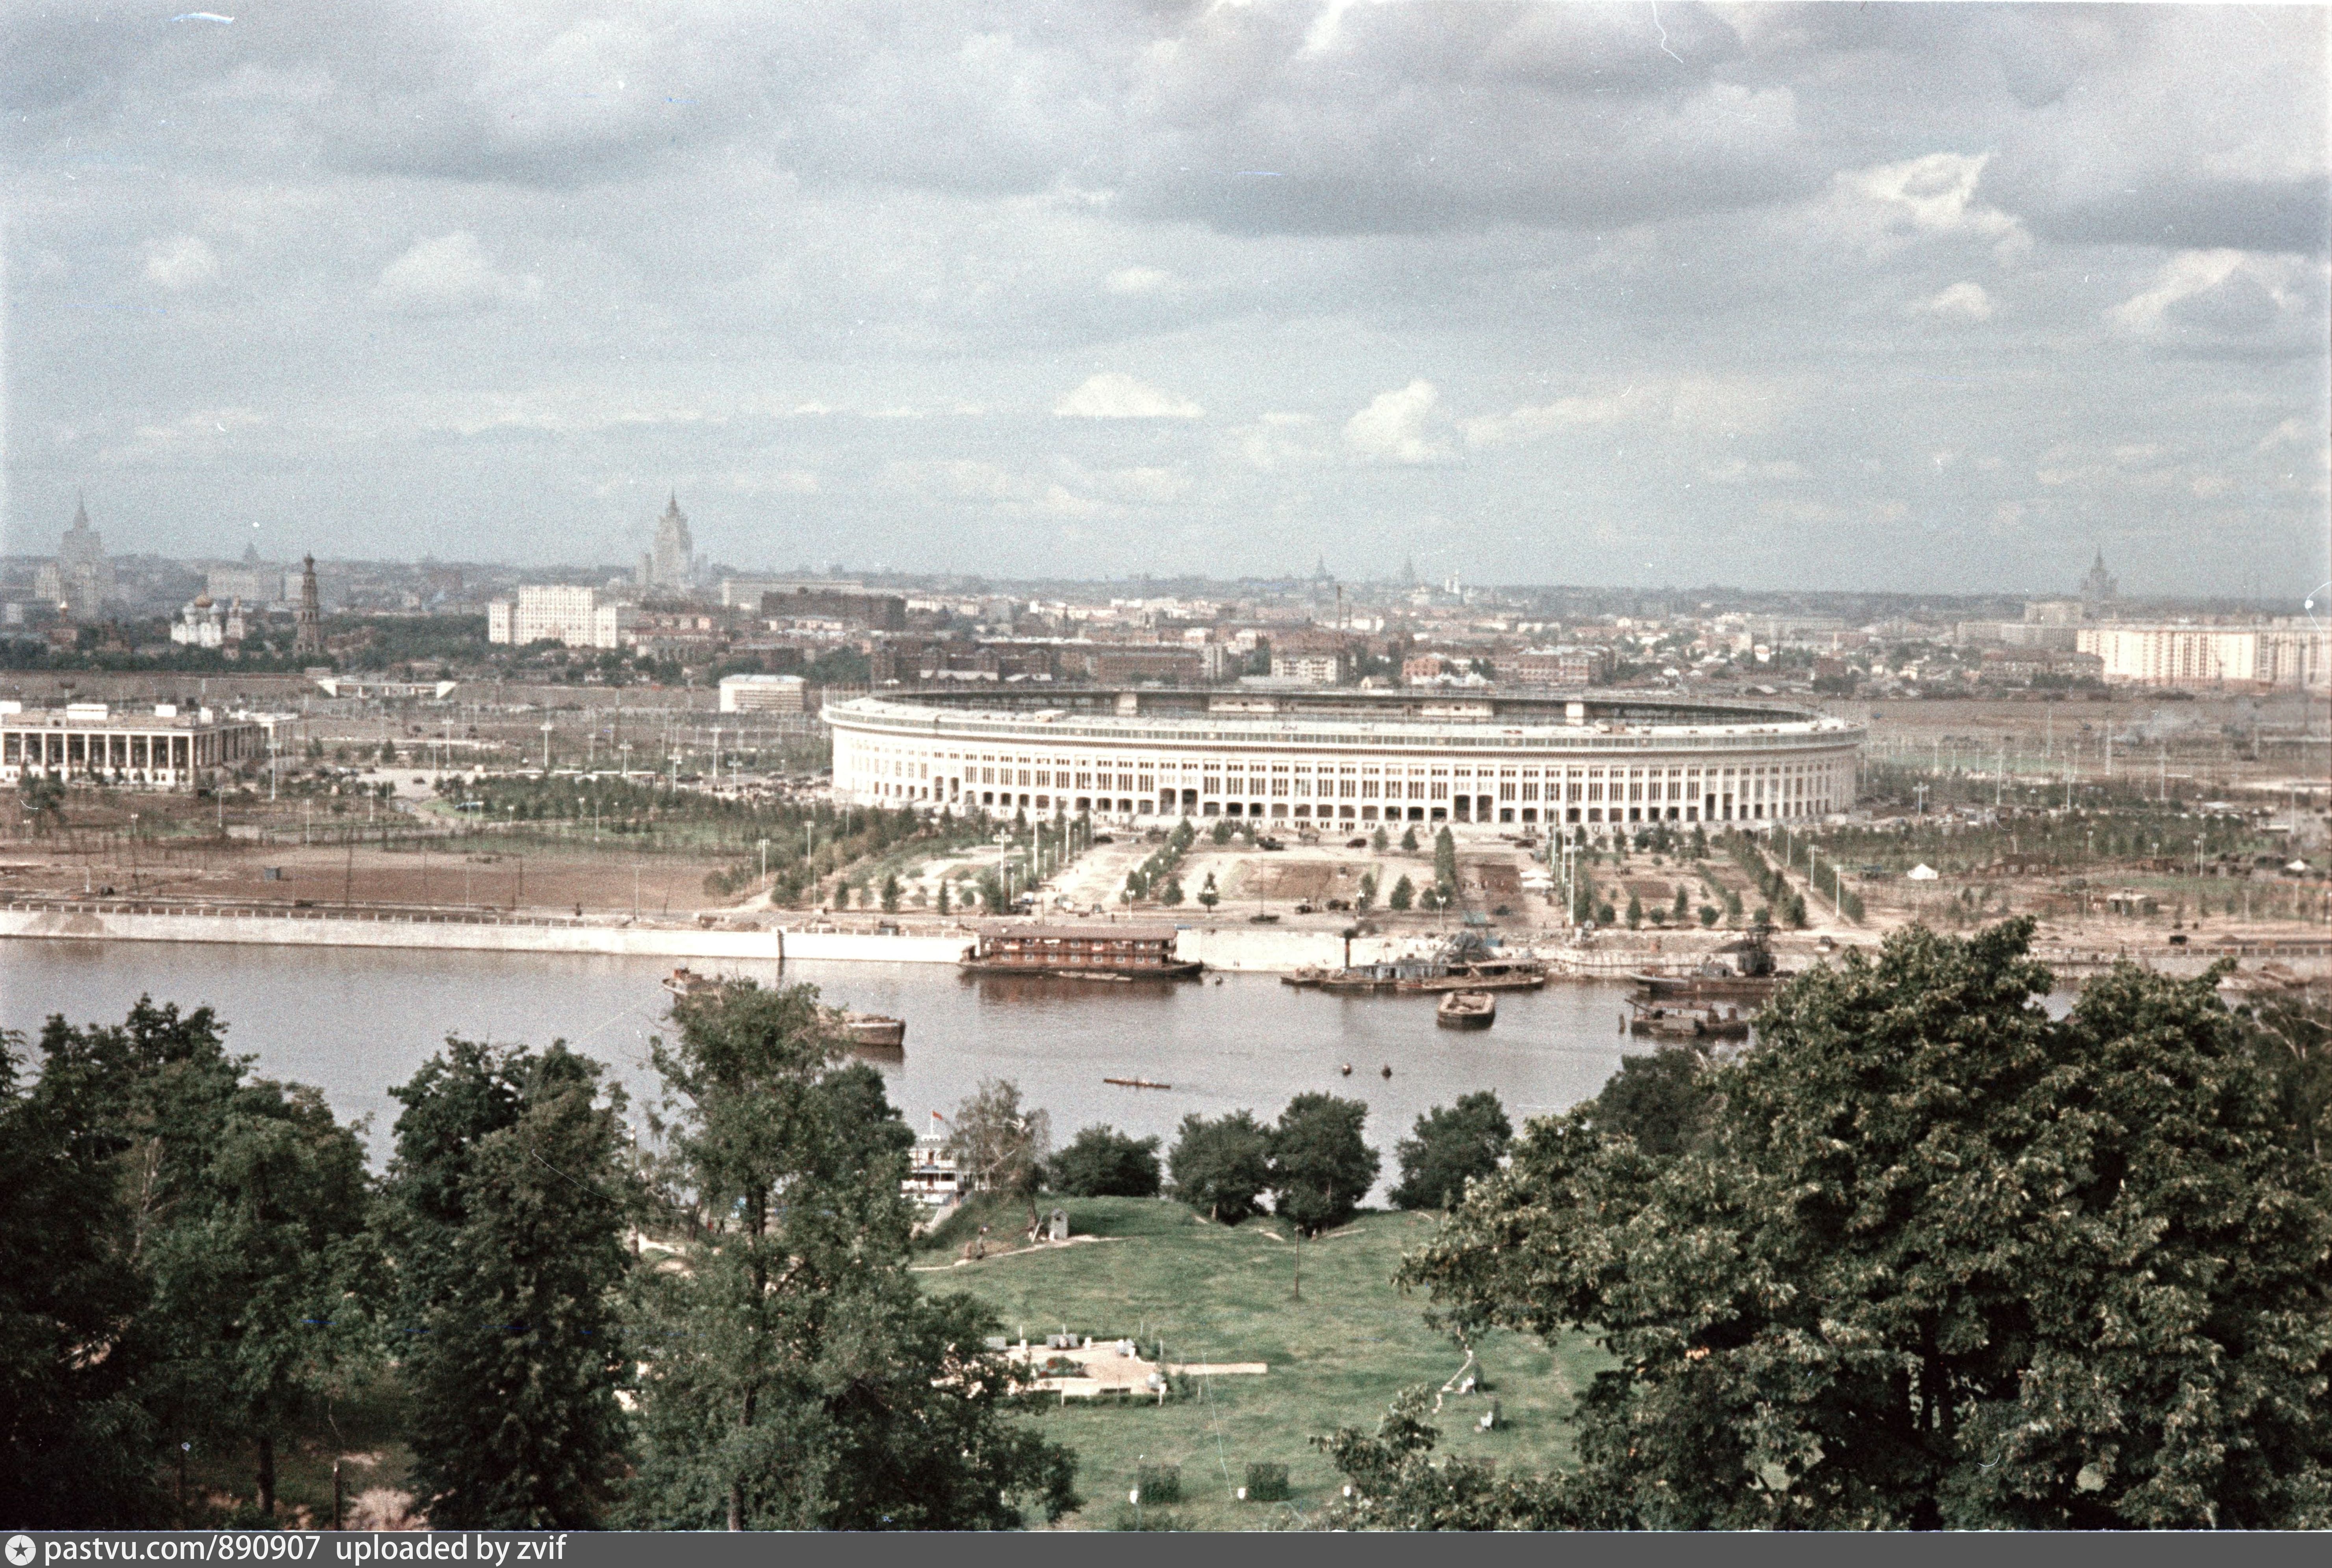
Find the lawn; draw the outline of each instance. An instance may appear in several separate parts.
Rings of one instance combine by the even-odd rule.
[[[1195,1379],[1191,1395],[1164,1403],[1042,1405],[1029,1418],[1077,1453],[1085,1511],[1064,1523],[1095,1529],[1118,1524],[1139,1465],[1180,1464],[1183,1501],[1170,1511],[1190,1528],[1266,1528],[1308,1517],[1337,1493],[1340,1479],[1308,1439],[1345,1424],[1371,1429],[1396,1391],[1416,1383],[1438,1388],[1461,1368],[1466,1353],[1425,1323],[1423,1297],[1404,1296],[1390,1281],[1401,1253],[1428,1238],[1438,1221],[1430,1215],[1372,1212],[1302,1248],[1301,1300],[1295,1298],[1297,1248],[1282,1224],[1266,1217],[1233,1229],[1208,1222],[1180,1204],[1150,1200],[1053,1200],[1069,1214],[1073,1234],[1113,1239],[1021,1252],[951,1267],[953,1250],[938,1248],[918,1258],[918,1278],[930,1291],[965,1290],[990,1305],[1011,1337],[1067,1332],[1141,1341],[1142,1354],[1178,1362],[1266,1362],[1267,1374]],[[1442,1449],[1495,1459],[1502,1468],[1544,1469],[1570,1462],[1572,1402],[1606,1360],[1584,1336],[1565,1340],[1552,1353],[1534,1338],[1496,1332],[1476,1346],[1485,1391],[1445,1401]],[[1233,1500],[1254,1460],[1286,1464],[1293,1501],[1268,1505]],[[1474,1425],[1496,1399],[1502,1425],[1486,1434]]]

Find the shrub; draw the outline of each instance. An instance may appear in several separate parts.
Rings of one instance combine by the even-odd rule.
[[[1290,1495],[1287,1467],[1284,1463],[1255,1461],[1246,1467],[1246,1488],[1248,1500],[1261,1502],[1286,1501]]]
[[[1179,1465],[1166,1464],[1155,1465],[1142,1464],[1137,1467],[1136,1487],[1142,1506],[1176,1504],[1183,1500],[1180,1468]]]
[[[1404,874],[1396,883],[1389,894],[1388,904],[1391,909],[1397,912],[1406,912],[1411,907],[1414,898],[1414,887],[1410,878]]]

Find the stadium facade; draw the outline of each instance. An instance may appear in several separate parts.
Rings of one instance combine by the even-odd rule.
[[[1093,816],[1120,822],[1222,817],[1300,825],[1412,822],[1524,827],[1812,820],[1846,808],[1854,798],[1862,726],[1805,709],[1618,693],[1527,696],[1391,692],[1218,692],[1079,688],[892,693],[828,704],[836,794],[855,804]]]

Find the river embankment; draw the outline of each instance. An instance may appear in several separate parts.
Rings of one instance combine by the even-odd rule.
[[[978,942],[980,926],[971,922],[886,921],[855,925],[825,918],[792,922],[724,914],[676,919],[600,917],[482,910],[246,904],[177,904],[97,897],[74,900],[16,900],[0,905],[0,938],[549,953],[721,961],[799,961],[955,964]],[[1177,955],[1219,971],[1271,973],[1428,956],[1448,939],[1438,929],[1346,935],[1337,929],[1269,929],[1200,923],[1178,927]],[[2250,966],[2274,961],[2308,980],[2332,977],[2332,942],[2300,939],[2189,941],[2050,942],[2043,938],[2034,954],[2073,983],[2129,961],[2174,975],[2197,975],[2222,958]],[[1609,932],[1582,942],[1547,933],[1507,933],[1506,951],[1534,954],[1560,976],[1612,980],[1643,969],[1673,970],[1695,965],[1738,933]],[[1784,970],[1802,968],[1858,945],[1782,935],[1774,945]]]

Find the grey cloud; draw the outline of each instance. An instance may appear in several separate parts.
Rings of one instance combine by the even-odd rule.
[[[2168,182],[2130,187],[2111,196],[2034,208],[2027,216],[2035,234],[2066,243],[2148,245],[2182,249],[2234,248],[2319,255],[2332,245],[2332,201],[2321,178],[2250,182]]]
[[[1184,549],[1215,570],[1270,569],[1324,550],[1337,571],[1391,569],[1410,551],[1476,578],[1635,575],[1994,584],[2182,521],[2280,561],[2323,555],[2324,517],[2243,477],[2263,429],[2325,426],[2323,13],[2041,5],[1658,6],[1410,5],[1241,5],[841,4],[774,11],[718,0],[269,8],[205,30],[99,0],[0,14],[10,254],[7,527],[12,548],[39,548],[81,483],[105,483],[125,545],[207,549],[223,516],[308,532],[320,548],[532,555],[552,540],[636,540],[676,482],[711,547],[742,562],[883,557],[999,571],[1152,566]],[[2189,487],[2127,494],[2069,483],[2032,495],[2038,454],[2057,444],[2145,445],[2169,426],[2191,436],[2193,471],[2231,476],[2206,512]],[[1202,417],[1057,417],[1064,396],[1118,375]],[[1911,204],[1869,194],[1875,170],[1926,168],[1954,192],[1924,226]],[[1829,519],[1818,559],[1791,549],[1810,518]]]

